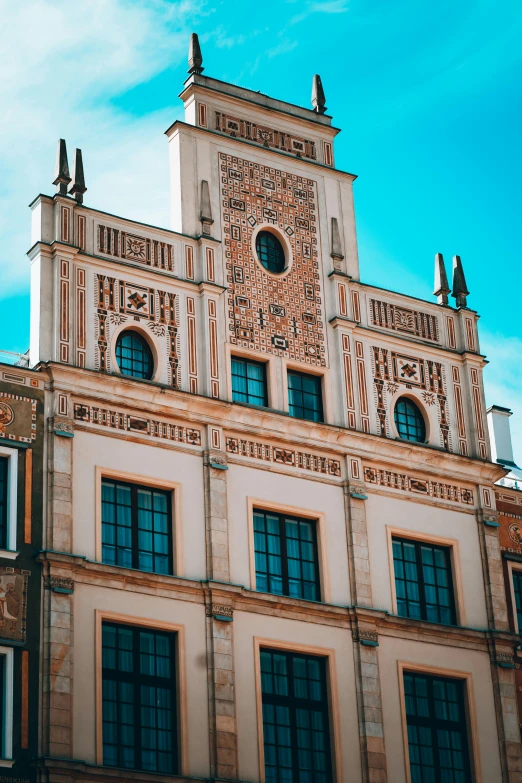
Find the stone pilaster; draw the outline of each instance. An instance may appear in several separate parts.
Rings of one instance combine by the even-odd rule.
[[[238,773],[237,738],[232,609],[232,598],[225,593],[219,594],[219,586],[211,583],[230,583],[227,496],[227,454],[222,450],[223,434],[220,429],[209,427],[208,434],[209,449],[204,456],[205,503],[208,591],[206,597],[206,623],[211,775],[223,780],[236,780]]]
[[[509,624],[504,579],[498,529],[498,515],[496,511],[484,510],[480,509],[477,513],[477,518],[485,587],[487,612],[490,628],[502,631],[509,631]]]
[[[72,551],[72,472],[73,422],[67,418],[55,417],[49,421],[48,453],[48,490],[49,506],[46,548],[68,553]]]
[[[71,578],[63,575],[57,576],[49,572],[49,566],[45,567],[43,608],[44,612],[44,624],[43,647],[44,651],[43,670],[43,751],[45,755],[61,758],[73,758],[73,739],[72,735],[73,713],[72,697],[73,693],[73,591],[74,583]]]
[[[346,526],[352,603],[356,608],[353,627],[354,657],[363,783],[387,783],[387,773],[378,653],[378,635],[370,617],[366,617],[363,607],[372,608],[372,598],[368,538],[365,502],[367,498],[365,486],[362,480],[362,466],[359,460],[347,458],[346,466],[349,479],[344,485]]]

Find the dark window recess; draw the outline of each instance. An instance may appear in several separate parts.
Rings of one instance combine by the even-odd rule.
[[[0,457],[0,549],[7,549],[8,543],[8,486],[8,466],[9,460],[5,457]]]
[[[268,406],[267,395],[266,368],[264,364],[234,357],[232,357],[231,367],[232,369],[232,395],[233,401],[248,403],[261,406]]]
[[[267,783],[331,783],[332,778],[325,662],[322,658],[293,653],[261,649],[262,699],[264,744],[265,778]]]
[[[321,386],[321,377],[310,375],[291,371],[288,375],[289,414],[294,417],[320,422],[323,422],[323,412]]]
[[[0,655],[0,732],[0,758],[5,758],[5,735],[6,717],[5,713],[6,697],[6,659],[5,655]]]
[[[169,492],[103,478],[102,483],[102,561],[109,564],[165,574],[172,574],[172,535],[171,496]]]
[[[317,551],[316,522],[295,518],[270,512],[254,510],[254,534],[256,577],[256,590],[315,601],[320,601],[319,573]]]
[[[456,618],[449,548],[410,540],[392,538],[395,580],[398,615],[405,617],[452,625],[456,625]]]
[[[522,635],[522,571],[513,570],[512,573],[517,619],[518,625],[518,633]]]
[[[404,681],[411,783],[472,783],[464,702],[464,685],[463,681],[405,672]]]
[[[278,238],[272,233],[268,231],[261,231],[257,234],[256,241],[256,252],[261,263],[268,271],[278,274],[283,272],[286,265],[284,249]]]
[[[128,330],[122,332],[118,337],[116,343],[116,359],[121,373],[125,375],[137,378],[151,380],[153,373],[153,359],[150,347],[145,339],[135,331]]]
[[[104,623],[102,628],[103,760],[104,765],[171,774],[176,774],[178,770],[177,751],[175,668],[175,639],[173,634],[109,623]]]
[[[424,443],[426,438],[426,431],[424,419],[420,410],[416,404],[408,398],[402,397],[397,401],[394,412],[394,419],[397,431],[401,439]]]

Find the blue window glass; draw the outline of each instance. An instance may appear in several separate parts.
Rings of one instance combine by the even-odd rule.
[[[256,252],[261,263],[268,271],[278,274],[283,272],[286,266],[284,249],[278,238],[272,233],[268,231],[261,231],[257,234],[256,241]]]
[[[331,783],[332,777],[325,661],[320,657],[264,649],[260,651],[261,663],[262,701],[264,742],[265,780],[269,783]]]
[[[294,417],[320,422],[323,422],[323,412],[321,386],[321,377],[291,371],[288,375],[289,414]]]
[[[522,571],[512,570],[513,585],[515,598],[516,610],[518,626],[518,630],[519,634],[522,634]]]
[[[232,357],[231,367],[232,369],[232,395],[233,401],[247,403],[255,405],[264,406],[268,405],[267,397],[266,368],[264,364],[234,357]]]
[[[412,783],[471,783],[471,776],[464,704],[464,685],[462,681],[414,673],[405,672],[404,679],[409,757],[411,778]]]
[[[405,617],[452,625],[456,624],[454,597],[449,548],[411,540],[393,538],[392,542],[393,550],[395,583],[398,615]]]
[[[137,378],[151,380],[153,373],[153,359],[151,350],[145,338],[136,332],[131,330],[127,330],[120,333],[116,342],[116,360],[121,373],[125,375]]]
[[[7,549],[8,541],[8,466],[9,462],[7,457],[0,457],[0,548]]]
[[[263,511],[254,510],[254,535],[257,590],[309,600],[320,601],[319,571],[317,555],[316,522],[300,519]]]
[[[177,774],[177,751],[174,635],[167,633],[103,622],[102,634],[103,761],[104,765],[169,774]]]
[[[426,431],[424,419],[421,412],[415,403],[407,397],[400,397],[396,404],[394,412],[394,420],[399,437],[406,440],[424,443],[426,438]]]
[[[102,561],[109,564],[158,573],[168,574],[172,573],[172,552],[171,533],[172,529],[171,510],[171,498],[168,492],[109,479],[102,480]]]

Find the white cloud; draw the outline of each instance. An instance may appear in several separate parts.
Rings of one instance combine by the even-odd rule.
[[[494,404],[513,409],[513,415],[510,420],[514,454],[516,463],[522,466],[522,339],[513,337],[505,337],[500,334],[495,334],[481,331],[481,351],[487,356],[489,364],[484,371],[484,381],[487,407]]]
[[[180,85],[172,84],[172,109],[137,117],[111,105],[111,99],[146,81],[186,56],[190,26],[197,14],[191,0],[78,0],[73,4],[67,0],[0,0],[0,49],[3,53],[0,62],[0,236],[0,262],[1,296],[7,296],[28,286],[28,264],[24,257],[29,245],[29,202],[40,192],[52,193],[55,147],[59,136],[67,139],[70,164],[75,146],[82,147],[87,187],[86,202],[108,211],[160,225],[168,225],[169,203],[167,149],[163,132],[180,113],[177,95]]]

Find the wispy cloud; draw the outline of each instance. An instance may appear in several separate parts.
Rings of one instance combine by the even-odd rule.
[[[292,18],[288,24],[293,25],[298,24],[314,14],[340,14],[345,13],[348,9],[349,4],[348,0],[323,0],[325,1],[317,0],[314,2],[305,3],[303,10]]]
[[[51,192],[56,139],[66,137],[71,158],[74,145],[83,148],[88,191],[85,200],[101,208],[159,224],[168,224],[168,180],[164,131],[174,118],[174,108],[139,118],[111,106],[110,100],[161,72],[185,55],[188,37],[188,25],[198,14],[191,0],[147,0],[78,0],[72,7],[69,0],[0,0],[0,47],[2,54],[0,66],[0,174],[2,185],[0,196],[0,274],[3,296],[26,287],[28,278],[28,264],[23,261],[29,242],[29,216],[26,204],[39,192]],[[172,90],[174,103],[177,84]]]

